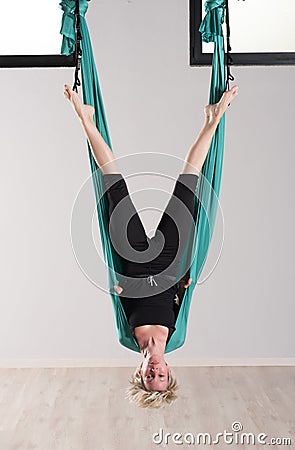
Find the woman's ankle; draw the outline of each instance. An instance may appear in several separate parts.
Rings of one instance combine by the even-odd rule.
[[[213,117],[207,117],[207,115],[204,122],[203,129],[209,130],[207,129],[213,130],[211,129],[216,129],[220,121],[221,117],[217,116]]]
[[[85,122],[90,123],[88,122],[94,123],[93,114],[94,116],[95,111],[93,106],[84,104],[81,108],[79,112],[78,113],[77,112],[78,116],[82,122]]]

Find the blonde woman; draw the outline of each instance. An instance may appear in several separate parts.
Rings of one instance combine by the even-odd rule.
[[[181,254],[179,247],[185,247],[185,239],[189,234],[194,205],[194,195],[199,175],[209,150],[212,138],[220,120],[228,106],[238,93],[238,87],[234,86],[231,90],[225,92],[219,102],[205,107],[205,122],[196,140],[187,153],[182,171],[179,175],[171,198],[163,214],[153,238],[147,237],[143,226],[130,197],[127,186],[112,152],[100,134],[93,120],[94,108],[90,105],[82,104],[78,94],[65,84],[64,95],[71,103],[79,119],[90,145],[94,158],[101,172],[108,199],[111,238],[120,251],[124,277],[114,288],[120,297],[130,326],[141,351],[142,361],[129,381],[128,398],[141,407],[159,408],[176,400],[177,382],[165,360],[164,354],[166,346],[175,330],[175,322],[179,306],[178,289],[186,289],[192,281],[187,272],[178,283],[176,276]],[[161,252],[157,251],[162,243]]]

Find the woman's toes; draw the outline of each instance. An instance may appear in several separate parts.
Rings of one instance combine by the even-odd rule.
[[[64,91],[68,96],[70,98],[78,94],[70,88],[72,87],[68,86],[70,85],[65,84],[64,87]]]
[[[228,93],[232,99],[233,98],[238,94],[238,86],[236,85],[232,87],[228,92]]]
[[[71,89],[69,85],[65,84],[64,83],[65,90],[70,91],[71,91]]]
[[[69,86],[65,84],[64,87],[64,95],[69,101],[71,98],[71,90]]]
[[[238,93],[238,87],[239,86],[235,85],[229,91],[225,91],[222,96],[218,104],[224,112],[226,110],[230,103],[235,97]]]
[[[65,84],[64,85],[64,94],[65,98],[69,100],[74,108],[79,117],[81,118],[85,117],[93,119],[93,114],[94,116],[95,111],[94,107],[91,105],[82,104],[79,96],[76,92],[71,89],[69,85]]]

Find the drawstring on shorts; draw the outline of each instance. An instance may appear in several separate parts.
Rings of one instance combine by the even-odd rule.
[[[154,283],[156,286],[158,285],[156,281],[155,280],[153,275],[149,275],[147,278],[147,282],[151,285],[149,286],[153,286]]]

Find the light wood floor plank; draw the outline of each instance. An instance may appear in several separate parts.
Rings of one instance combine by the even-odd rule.
[[[152,435],[162,428],[165,433],[211,433],[213,437],[219,432],[232,431],[231,426],[234,421],[239,421],[243,426],[243,432],[258,434],[264,432],[270,437],[292,438],[292,446],[275,445],[267,446],[273,448],[295,448],[295,366],[228,367],[174,367],[173,370],[178,379],[180,387],[178,400],[172,405],[160,410],[146,410],[129,403],[124,397],[133,368],[96,368],[0,369],[0,450],[122,450],[168,448],[174,449],[179,447],[169,438],[168,445],[152,443]],[[227,445],[221,441],[216,447],[221,450],[232,448],[257,449],[266,449],[265,445]],[[181,445],[180,448],[209,448],[209,445]]]

